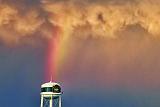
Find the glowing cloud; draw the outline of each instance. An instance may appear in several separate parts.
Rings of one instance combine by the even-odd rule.
[[[153,36],[159,37],[160,33],[160,22],[159,20],[160,16],[159,11],[160,13],[160,2],[157,0],[152,1],[150,0],[109,0],[105,0],[101,1],[101,0],[88,1],[72,0],[68,1],[64,0],[59,1],[55,0],[41,0],[43,1],[38,0],[30,6],[25,6],[27,0],[23,0],[18,2],[8,1],[10,0],[5,1],[1,0],[0,3],[0,40],[6,43],[17,43],[23,40],[25,41],[26,38],[30,38],[35,39],[34,37],[49,39],[53,37],[52,32],[53,26],[59,26],[62,31],[61,37],[66,38],[69,36],[78,36],[84,38],[90,36],[97,38],[98,37],[109,37],[114,38],[116,37],[116,33],[124,29],[130,25],[134,25],[138,24],[146,30]]]
[[[145,29],[150,33],[153,35],[158,36],[160,33],[160,21],[158,20],[160,17],[159,13],[160,11],[160,2],[157,1],[153,2],[145,0],[141,0],[143,1],[128,2],[121,4],[109,2],[106,2],[103,4],[95,2],[74,2],[68,2],[64,1],[60,2],[51,2],[49,1],[44,4],[44,9],[49,12],[53,13],[53,14],[55,18],[59,17],[59,21],[54,22],[54,17],[52,20],[50,17],[50,21],[54,24],[58,25],[59,26],[64,30],[70,33],[69,35],[74,35],[72,34],[76,33],[76,35],[85,36],[91,35],[94,36],[111,37],[115,37],[116,33],[116,32],[120,31],[124,29],[129,25],[134,25],[138,24]]]

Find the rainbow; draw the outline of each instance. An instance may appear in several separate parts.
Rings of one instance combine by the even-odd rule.
[[[56,81],[57,77],[56,79],[57,75],[56,73],[57,71],[57,62],[59,45],[60,39],[59,41],[60,37],[60,28],[58,26],[54,26],[53,29],[53,35],[52,39],[49,40],[47,55],[46,67],[45,74],[45,81]]]

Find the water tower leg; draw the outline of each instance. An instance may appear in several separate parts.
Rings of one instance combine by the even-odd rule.
[[[41,107],[43,107],[43,95],[41,95]]]
[[[53,101],[53,98],[51,94],[50,105],[50,107],[52,107],[53,103],[52,105]]]
[[[61,96],[59,96],[59,107],[61,107]]]

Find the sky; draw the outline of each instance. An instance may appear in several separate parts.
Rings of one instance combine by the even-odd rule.
[[[159,98],[160,100],[160,83],[159,79],[160,73],[160,56],[159,58],[160,50],[160,20],[159,22],[160,2],[157,0],[89,0],[84,1],[76,0],[9,0],[0,0],[0,87],[0,103],[2,107],[35,107],[40,106],[40,85],[49,80],[51,75],[53,76],[55,81],[61,84],[63,93],[62,98],[62,106],[65,107],[135,107],[159,107],[160,105]]]

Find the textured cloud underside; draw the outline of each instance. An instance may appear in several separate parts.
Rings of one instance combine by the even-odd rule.
[[[82,37],[90,36],[98,38],[101,37],[107,37],[116,38],[116,33],[123,30],[127,27],[131,25],[139,25],[154,37],[160,37],[160,1],[156,0],[115,0],[88,0],[84,1],[76,0],[45,0],[41,1],[37,0],[33,1],[23,0],[16,1],[4,0],[6,1],[0,0],[0,37],[1,41],[8,43],[20,42],[22,40],[24,41],[29,39],[30,40],[39,38],[44,39],[48,39],[52,37],[54,31],[53,26],[58,26],[61,30],[61,35],[59,35],[63,37],[68,36],[78,36]]]

